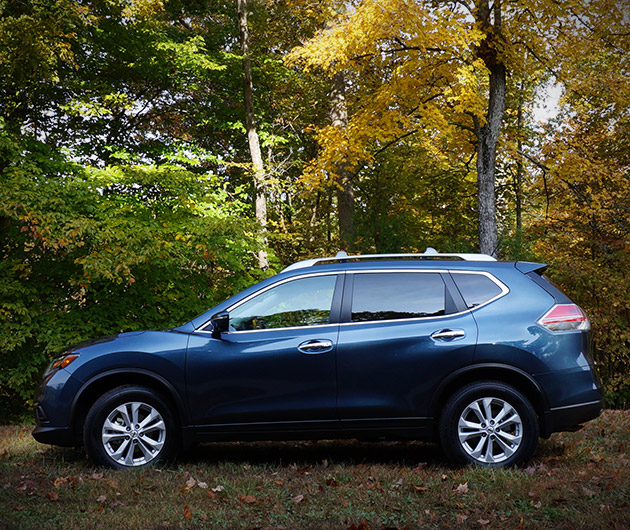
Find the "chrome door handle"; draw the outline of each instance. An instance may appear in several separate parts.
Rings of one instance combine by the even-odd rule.
[[[441,329],[443,330],[438,330],[431,334],[431,338],[436,339],[452,340],[452,339],[464,337],[465,335],[465,331],[460,329]]]
[[[333,342],[329,340],[315,339],[313,340],[309,340],[302,343],[298,346],[298,350],[303,353],[308,354],[315,354],[324,353],[331,350],[333,347]]]

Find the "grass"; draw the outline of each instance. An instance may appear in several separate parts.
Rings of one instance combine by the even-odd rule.
[[[562,433],[542,442],[527,469],[499,470],[475,468],[454,469],[448,465],[437,446],[419,443],[301,442],[236,443],[202,444],[175,463],[145,470],[120,472],[92,467],[82,451],[44,446],[31,439],[29,426],[0,426],[0,529],[64,529],[305,528],[338,528],[358,530],[389,528],[608,528],[620,530],[630,527],[630,444],[630,411],[608,411],[577,433]]]

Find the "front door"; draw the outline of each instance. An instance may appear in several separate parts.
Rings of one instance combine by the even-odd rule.
[[[281,281],[229,307],[229,331],[216,338],[205,332],[194,333],[190,338],[187,361],[187,385],[190,411],[200,432],[220,432],[226,430],[260,431],[298,429],[325,429],[336,425],[336,364],[335,359],[339,325],[337,317],[344,275],[330,274],[314,274]]]

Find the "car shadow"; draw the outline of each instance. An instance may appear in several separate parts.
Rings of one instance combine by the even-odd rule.
[[[418,442],[365,442],[354,440],[326,441],[260,442],[201,443],[195,446],[184,453],[178,460],[183,463],[196,464],[204,463],[209,464],[226,462],[252,465],[261,464],[268,464],[281,467],[296,465],[303,467],[319,465],[323,462],[348,465],[367,464],[383,464],[404,466],[431,465],[448,465],[445,457],[438,445]]]

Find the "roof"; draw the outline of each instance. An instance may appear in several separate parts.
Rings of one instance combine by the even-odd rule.
[[[306,268],[320,264],[333,263],[345,263],[351,261],[402,260],[408,260],[412,259],[425,260],[452,258],[467,261],[481,261],[483,262],[496,261],[495,257],[485,254],[463,253],[439,253],[434,249],[430,247],[423,253],[383,254],[349,255],[343,251],[339,252],[335,257],[316,258],[297,262],[285,268],[283,272]]]

